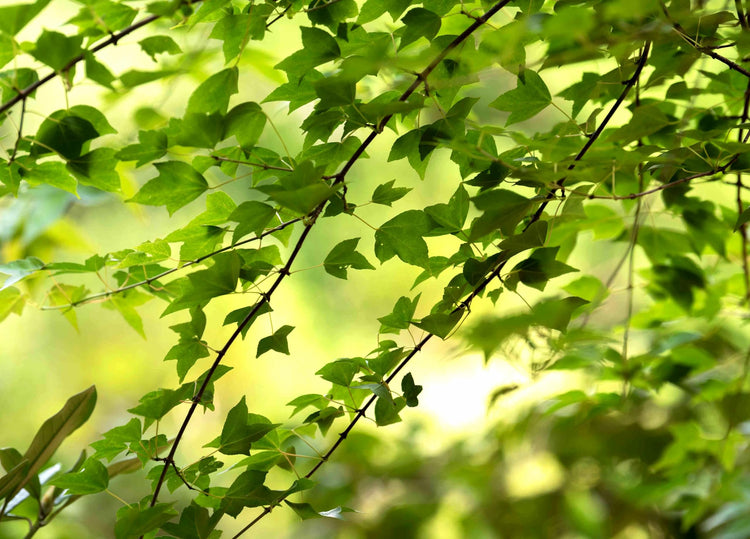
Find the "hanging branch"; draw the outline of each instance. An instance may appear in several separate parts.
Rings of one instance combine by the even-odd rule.
[[[164,466],[155,487],[150,503],[152,507],[157,503],[159,494],[165,480],[170,464],[174,462],[174,457],[190,421],[217,368],[233,343],[264,305],[269,304],[272,295],[284,279],[291,274],[291,266],[304,244],[312,227],[328,201],[323,201],[303,220],[305,226],[300,237],[297,241],[287,262],[270,288],[253,307],[243,320],[239,323],[236,329],[218,353],[201,386],[193,398],[189,409],[166,458]],[[430,74],[445,57],[511,0],[502,0],[496,4],[446,46],[426,68],[418,74],[416,79],[400,97],[398,101],[406,101],[420,85],[424,83]],[[334,177],[333,186],[343,183],[347,174],[354,164],[363,154],[365,150],[382,130],[394,114],[383,117],[377,128],[360,145],[343,167]]]
[[[625,87],[599,127],[575,157],[568,170],[572,170],[577,162],[581,160],[592,145],[596,140],[637,81],[646,62],[650,48],[650,42],[646,42],[634,75],[624,83]],[[377,399],[377,395],[372,395],[356,414],[321,459],[304,477],[308,479],[314,475],[330,458],[347,437]],[[467,312],[473,300],[482,293],[491,282],[501,274],[509,259],[505,259],[499,262],[490,274],[485,277],[464,300],[452,310],[450,314]],[[435,335],[429,332],[408,354],[385,380],[384,385],[389,385],[395,378]],[[284,495],[273,505],[264,507],[263,511],[231,539],[237,539],[272,511],[274,507],[286,499],[289,495]],[[534,214],[524,228],[524,231],[540,219],[544,208],[548,203],[553,190]],[[562,187],[564,178],[557,182],[558,186]]]

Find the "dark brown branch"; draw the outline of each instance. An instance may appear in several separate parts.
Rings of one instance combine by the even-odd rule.
[[[304,478],[309,478],[317,472],[339,447],[377,399],[377,395],[372,395],[358,411],[344,430],[318,463],[306,474]],[[634,75],[626,84],[626,88],[603,122],[599,129],[592,135],[576,157],[574,161],[579,161],[585,154],[599,135],[601,131],[637,80],[645,64],[648,55],[650,43],[647,42]],[[485,277],[467,297],[452,310],[451,314],[468,311],[473,300],[482,293],[493,280],[498,277],[508,262],[507,258],[498,263],[492,272]],[[429,332],[399,364],[385,380],[386,385],[390,384],[395,378],[435,335]],[[232,538],[237,539],[268,514],[288,496],[285,495],[278,499],[274,505],[265,507],[262,512]],[[541,218],[542,212],[538,210],[526,225],[524,231]],[[575,162],[568,167],[569,171],[575,167]],[[562,185],[562,179],[558,184]],[[549,201],[545,200],[544,205]]]
[[[315,222],[311,221],[305,227],[284,267],[280,270],[277,278],[267,292],[263,294],[250,311],[238,325],[236,329],[219,352],[216,358],[208,371],[202,384],[192,399],[190,407],[165,460],[165,464],[155,488],[149,505],[154,506],[158,500],[158,496],[165,479],[170,464],[174,463],[174,457],[189,423],[216,371],[222,360],[234,342],[253,319],[263,306],[269,303],[273,294],[286,276],[290,274],[290,269]]]

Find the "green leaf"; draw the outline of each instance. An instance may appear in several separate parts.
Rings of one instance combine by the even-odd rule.
[[[237,252],[224,252],[213,257],[213,264],[210,268],[191,273],[188,277],[191,287],[183,296],[174,302],[168,311],[175,310],[198,304],[203,304],[216,297],[234,292],[239,278],[242,259]]]
[[[24,455],[27,465],[24,477],[16,487],[18,489],[22,487],[34,477],[48,461],[65,439],[87,421],[95,407],[97,395],[95,387],[91,387],[69,398],[61,410],[46,420],[37,432]]]
[[[249,456],[252,443],[258,440],[277,427],[261,416],[249,416],[244,395],[236,406],[230,410],[225,421],[220,438],[220,452],[227,455],[243,454]]]
[[[235,228],[232,239],[233,244],[249,233],[254,233],[257,237],[262,233],[276,214],[275,209],[270,205],[257,201],[247,201],[239,205],[231,214],[228,219],[239,223]]]
[[[16,465],[7,471],[7,473],[0,478],[0,500],[1,500],[18,491],[25,476],[29,464],[28,460],[23,459]]]
[[[328,108],[340,106],[345,106],[354,103],[356,91],[356,82],[342,77],[326,77],[314,82],[313,87],[317,96],[320,100],[318,107],[323,108]]]
[[[389,206],[394,202],[404,197],[408,192],[412,190],[411,188],[399,187],[393,187],[396,180],[392,180],[380,185],[376,188],[371,197],[373,203]]]
[[[424,387],[415,384],[411,373],[407,373],[402,379],[401,384],[402,392],[406,401],[406,405],[410,407],[414,407],[418,406],[418,396]]]
[[[315,373],[324,379],[334,384],[346,387],[350,386],[354,376],[359,370],[359,365],[354,361],[347,359],[341,359],[327,364]]]
[[[399,414],[406,404],[405,398],[400,397],[394,400],[390,393],[379,395],[375,405],[375,418],[377,426],[385,426],[396,423],[401,421]]]
[[[225,494],[221,501],[220,510],[233,517],[238,516],[241,511],[246,507],[256,507],[274,503],[280,494],[272,491],[264,485],[266,474],[267,473],[255,470],[248,470],[239,475],[234,481]]]
[[[180,72],[175,69],[162,69],[164,70],[150,71],[130,70],[120,75],[120,80],[124,87],[128,89],[132,88],[158,80],[169,77]]]
[[[213,75],[203,82],[192,94],[189,99],[186,113],[211,114],[217,112],[223,114],[227,112],[228,105],[230,97],[238,91],[238,70],[235,66],[223,70]]]
[[[306,520],[318,518],[323,518],[310,504],[306,503],[294,503],[284,499],[284,503],[289,507],[299,516],[301,520]]]
[[[87,51],[84,53],[85,57],[85,68],[86,76],[91,80],[111,90],[115,89],[112,83],[116,78],[109,70],[109,69],[97,60],[93,53]]]
[[[56,152],[66,159],[72,159],[80,156],[85,143],[99,136],[98,132],[90,121],[64,110],[60,110],[53,113],[42,122],[36,134],[32,148],[32,155],[37,156],[52,152]]]
[[[469,195],[461,183],[456,191],[447,204],[438,204],[425,208],[425,213],[438,223],[446,232],[457,232],[461,230],[468,214],[469,208]]]
[[[168,146],[168,137],[163,131],[145,131],[141,130],[138,135],[139,143],[127,146],[118,151],[115,157],[122,161],[137,161],[136,168],[160,158],[166,154]]]
[[[167,161],[169,162],[154,163],[160,175],[145,184],[129,201],[147,205],[159,206],[165,205],[170,215],[202,194],[209,187],[204,177],[188,164],[178,161]]]
[[[14,313],[18,315],[21,314],[26,303],[26,297],[15,287],[4,287],[0,289],[0,322],[4,320],[9,314]]]
[[[324,267],[327,273],[342,279],[347,279],[347,268],[360,269],[375,269],[367,260],[363,255],[355,250],[360,238],[353,238],[341,242],[332,249],[324,261]]]
[[[332,196],[341,185],[332,187],[322,179],[323,167],[315,167],[311,161],[304,161],[296,166],[293,172],[282,174],[278,183],[256,187],[257,189],[267,194],[275,201],[286,208],[303,215],[308,214],[320,204]]]
[[[413,300],[403,296],[399,298],[390,314],[377,319],[381,322],[380,333],[398,333],[404,329],[408,329],[412,321],[420,295],[419,293]]]
[[[403,30],[399,32],[401,39],[399,46],[399,51],[422,36],[429,41],[435,37],[440,29],[441,25],[441,18],[435,13],[426,9],[418,7],[410,10],[401,20],[404,24]]]
[[[535,323],[562,332],[566,331],[573,312],[580,307],[589,302],[579,297],[568,297],[562,299],[542,301],[534,306],[532,312]]]
[[[153,61],[156,61],[156,55],[165,53],[171,55],[180,54],[182,51],[176,42],[171,37],[162,35],[158,35],[148,37],[138,42],[143,51],[150,56]]]
[[[60,71],[64,68],[76,57],[82,53],[81,45],[83,38],[81,35],[69,36],[56,32],[44,30],[36,42],[36,46],[31,52],[32,56],[41,62],[51,67],[56,71]]]
[[[72,157],[68,162],[68,168],[76,177],[81,184],[95,187],[104,191],[115,192],[119,192],[121,187],[120,177],[115,168],[117,161],[115,157],[116,151],[111,148],[98,148],[79,157]]]
[[[510,275],[506,281],[506,285],[513,291],[518,281],[526,285],[539,290],[544,290],[548,281],[557,276],[578,270],[556,260],[557,253],[560,247],[547,247],[536,249],[531,256],[525,260],[518,263],[512,270]]]
[[[4,274],[8,276],[3,283],[2,289],[6,288],[32,274],[41,269],[45,266],[41,260],[33,256],[4,264],[0,264],[0,274]]]
[[[505,125],[510,125],[531,118],[549,106],[552,101],[550,93],[544,82],[536,72],[529,70],[525,70],[519,73],[516,89],[506,92],[493,101],[490,106],[499,110],[511,112]]]
[[[436,313],[428,315],[417,322],[411,322],[416,326],[443,339],[447,337],[451,331],[462,318],[462,311],[458,311],[454,313]]]
[[[424,268],[428,268],[428,248],[422,237],[428,234],[431,227],[429,218],[424,212],[417,210],[408,210],[381,225],[375,233],[375,254],[382,263],[397,255],[403,262]]]
[[[172,508],[170,503],[159,503],[151,507],[145,507],[141,508],[136,505],[127,506],[120,508],[117,512],[117,519],[114,530],[116,539],[130,539],[140,536],[157,529],[164,524],[178,515],[177,511]]]
[[[128,410],[131,414],[141,416],[153,420],[159,420],[182,401],[185,396],[179,391],[162,388],[148,393],[139,399],[139,404],[135,407]]]
[[[267,351],[272,350],[288,355],[289,355],[289,349],[287,341],[288,336],[294,328],[294,326],[284,325],[273,333],[273,335],[262,338],[258,343],[256,357],[259,357]]]
[[[516,227],[521,220],[528,214],[536,203],[535,199],[528,199],[513,191],[501,189],[482,192],[472,199],[475,206],[484,213],[471,224],[470,240],[476,240],[498,229],[506,236],[514,235]]]
[[[129,444],[140,444],[142,432],[141,423],[139,419],[135,418],[131,418],[127,424],[113,428],[103,434],[103,438],[91,444],[95,451],[93,458],[100,459],[106,458],[109,461],[127,449]]]
[[[30,185],[37,185],[46,184],[71,193],[78,196],[77,191],[78,181],[68,172],[64,163],[59,161],[46,161],[30,168],[26,170],[22,169],[23,179],[27,181]]]
[[[253,102],[246,102],[232,108],[228,113],[224,121],[224,139],[234,135],[242,148],[248,150],[256,144],[264,129],[267,119],[266,115],[258,104]]]
[[[335,39],[328,33],[318,28],[301,27],[303,49],[294,53],[276,66],[276,68],[285,71],[291,75],[302,75],[307,71],[314,67],[328,62],[337,58],[341,55],[341,51]]]
[[[32,20],[49,4],[51,0],[37,0],[37,2],[11,5],[0,8],[0,33],[4,33],[10,36],[14,36]]]
[[[83,466],[83,470],[75,473],[69,473],[56,477],[49,482],[49,484],[66,490],[70,495],[84,495],[93,494],[104,491],[109,486],[109,474],[107,468],[98,460],[92,457],[86,460]]]

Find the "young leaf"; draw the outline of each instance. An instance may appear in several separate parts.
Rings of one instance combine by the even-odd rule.
[[[422,236],[427,235],[431,227],[430,220],[424,212],[417,210],[408,210],[391,219],[379,227],[375,234],[375,254],[382,263],[397,255],[406,263],[425,268],[428,266],[428,248]]]
[[[203,82],[192,94],[188,102],[186,114],[199,113],[211,114],[217,112],[224,115],[227,111],[230,96],[238,92],[238,70],[235,66],[223,70],[213,75]]]
[[[86,495],[101,492],[107,488],[109,483],[109,474],[107,468],[98,460],[92,457],[86,460],[82,471],[74,473],[67,473],[52,479],[49,484],[66,490],[70,495]]]
[[[418,406],[418,396],[423,389],[421,385],[417,385],[415,384],[411,373],[407,373],[402,379],[401,386],[402,390],[407,406],[414,407]]]
[[[421,294],[418,294],[413,300],[403,296],[399,298],[394,307],[392,313],[377,319],[381,322],[380,333],[398,333],[404,329],[408,329],[411,323]]]
[[[367,260],[363,255],[355,250],[360,238],[353,238],[341,242],[332,249],[324,261],[324,267],[327,273],[342,279],[347,279],[347,268],[360,269],[375,269]]]
[[[550,93],[541,77],[535,71],[525,70],[519,73],[516,89],[506,92],[493,101],[490,106],[503,111],[511,112],[506,125],[510,125],[531,118],[549,106],[552,101]]]
[[[257,349],[256,357],[259,357],[267,351],[272,350],[288,355],[289,355],[289,349],[287,341],[288,336],[294,328],[294,326],[284,325],[273,333],[273,335],[263,338],[259,341]]]
[[[393,187],[396,180],[392,180],[378,186],[373,193],[371,198],[373,203],[389,206],[394,202],[404,197],[412,188],[398,187]]]
[[[231,214],[228,219],[239,223],[235,228],[232,239],[232,243],[236,243],[240,239],[249,233],[260,235],[264,230],[276,213],[273,207],[267,204],[257,201],[247,201],[240,204]]]
[[[411,322],[416,326],[443,339],[447,337],[451,331],[462,318],[462,311],[458,311],[454,313],[436,313],[428,315],[417,322]]]
[[[177,161],[167,161],[169,162],[154,163],[160,175],[145,184],[129,201],[147,205],[159,206],[165,205],[170,215],[202,194],[209,187],[204,177],[188,164]]]

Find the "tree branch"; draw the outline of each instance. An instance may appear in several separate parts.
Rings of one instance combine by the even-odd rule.
[[[207,386],[210,382],[215,371],[233,343],[264,304],[269,303],[273,293],[290,272],[291,265],[301,249],[310,231],[328,201],[323,201],[309,215],[306,219],[307,223],[288,260],[271,287],[253,307],[246,317],[239,323],[237,328],[219,352],[216,359],[207,373],[204,381],[193,400],[167,457],[167,461],[157,482],[149,505],[154,506],[158,500],[158,496],[165,479],[168,468],[168,463],[173,461],[179,444]],[[419,75],[409,88],[402,94],[399,100],[404,101],[425,81],[427,77],[445,57],[476,30],[507,4],[511,0],[502,0],[496,4],[445,47]],[[335,176],[334,185],[344,182],[346,175],[354,164],[362,155],[369,145],[393,116],[389,114],[380,121],[381,128],[372,132],[360,145],[341,170]]]
[[[627,86],[598,129],[589,139],[568,168],[569,171],[575,167],[575,163],[581,159],[596,140],[605,126],[639,77],[648,56],[650,42],[647,42],[633,77],[627,82]],[[377,399],[377,395],[372,395],[360,409],[344,430],[318,463],[306,474],[304,478],[309,478],[317,472],[339,447]],[[508,262],[507,258],[498,263],[492,272],[484,278],[468,296],[451,311],[452,314],[469,310],[470,305],[475,298],[480,295],[493,280],[498,277]],[[429,332],[399,364],[385,380],[385,385],[390,384],[395,378],[435,335]],[[261,513],[246,526],[239,531],[232,539],[237,539],[273,510],[274,506],[282,502],[288,496],[284,495],[274,505],[265,507]],[[538,209],[524,228],[524,231],[541,218],[543,212]],[[541,208],[549,202],[549,194]],[[562,186],[564,178],[557,183]],[[486,16],[481,19],[486,20]]]
[[[729,68],[750,78],[750,72],[735,62],[717,53],[713,50],[703,46],[687,34],[681,26],[680,24],[673,20],[664,3],[660,2],[661,7],[663,12],[676,32],[689,44],[698,51],[711,57],[727,65]]]

